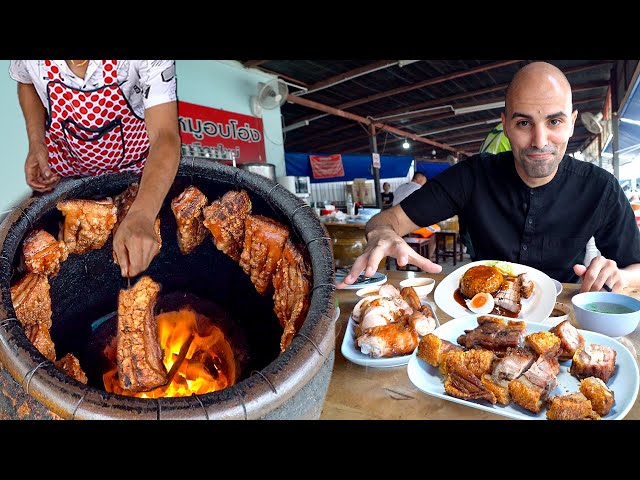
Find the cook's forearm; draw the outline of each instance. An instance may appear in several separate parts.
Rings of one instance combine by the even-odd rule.
[[[365,233],[368,239],[372,233],[373,235],[387,231],[392,231],[402,237],[419,227],[412,222],[399,205],[396,205],[379,213],[371,218],[367,223],[365,227]]]
[[[168,132],[161,135],[151,144],[149,154],[144,168],[135,202],[131,207],[132,212],[143,212],[151,220],[155,219],[174,180],[180,161],[180,137],[173,133]]]
[[[45,132],[46,110],[32,84],[24,84],[18,82],[18,99],[25,121],[28,139],[29,144],[45,143]]]

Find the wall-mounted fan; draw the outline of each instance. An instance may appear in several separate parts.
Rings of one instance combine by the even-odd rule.
[[[254,116],[261,117],[263,110],[272,110],[284,104],[289,94],[287,84],[283,81],[277,78],[276,78],[264,83],[258,83],[258,91],[257,95],[251,97],[251,109]]]
[[[595,114],[588,112],[583,112],[580,117],[582,122],[589,132],[596,134],[601,134],[603,129],[601,122],[604,115],[600,112]]]

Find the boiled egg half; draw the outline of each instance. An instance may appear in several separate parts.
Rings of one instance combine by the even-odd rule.
[[[494,299],[492,295],[488,293],[484,292],[480,292],[475,295],[471,300],[466,300],[467,305],[469,309],[473,312],[477,314],[489,314],[493,310],[494,306]]]

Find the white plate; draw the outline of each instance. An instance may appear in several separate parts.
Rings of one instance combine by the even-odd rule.
[[[615,399],[614,405],[608,414],[602,418],[606,420],[622,419],[635,403],[639,387],[639,371],[635,359],[626,347],[612,338],[594,332],[579,330],[585,339],[586,344],[593,343],[613,348],[616,352],[616,370],[607,385],[614,393]],[[546,408],[536,415],[512,402],[508,405],[494,404],[481,400],[466,400],[447,395],[444,390],[443,378],[438,369],[418,358],[416,349],[409,360],[407,372],[412,383],[424,393],[450,401],[515,419],[527,419],[542,420],[546,419]],[[441,338],[457,344],[457,338],[467,330],[477,327],[477,314],[448,321],[432,333]],[[579,380],[568,372],[572,360],[560,361],[560,372],[557,378],[558,386],[550,392],[550,396],[564,394],[579,391]],[[548,326],[527,321],[527,334],[548,330]],[[513,320],[506,317],[495,316],[507,320]]]
[[[556,296],[557,296],[562,292],[563,288],[562,284],[557,280],[556,279],[552,279],[553,284],[554,283],[556,290]]]
[[[341,347],[341,352],[345,358],[356,364],[371,367],[392,367],[406,365],[409,361],[411,354],[407,355],[395,357],[381,358],[373,358],[368,355],[362,353],[355,345],[355,327],[356,325],[351,316],[349,316],[347,326]],[[436,321],[437,328],[440,324],[435,313],[435,306],[428,302],[422,302],[423,305],[428,305]]]
[[[548,318],[554,307],[556,300],[556,288],[551,278],[539,270],[520,264],[509,262],[517,274],[527,272],[534,284],[534,294],[528,299],[521,298],[522,307],[518,317],[511,320],[523,320],[535,322],[541,322]],[[445,277],[437,286],[434,292],[434,299],[437,306],[443,311],[454,318],[474,314],[470,310],[460,305],[454,298],[454,292],[459,286],[460,279],[466,270],[474,266],[487,264],[491,261],[477,261],[462,266]]]
[[[387,282],[387,276],[380,272],[376,272],[373,276],[368,279],[364,281],[357,281],[350,285],[348,285],[343,289],[358,289],[362,288],[366,286],[372,286],[381,285]],[[336,284],[343,280],[346,274],[342,274],[336,273],[335,280]]]
[[[339,306],[336,306],[334,312],[334,322],[338,320],[341,312]]]

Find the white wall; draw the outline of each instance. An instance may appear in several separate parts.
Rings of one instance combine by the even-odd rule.
[[[250,96],[257,94],[258,83],[274,78],[255,69],[245,69],[240,63],[233,61],[203,60],[176,60],[178,99],[197,104],[231,111],[251,116]],[[4,214],[32,193],[24,178],[24,162],[28,149],[24,120],[17,100],[16,83],[9,76],[9,60],[0,60],[0,137],[0,212],[0,220]],[[265,141],[266,161],[275,165],[277,176],[285,175],[284,149],[280,109],[262,111],[262,115]]]

